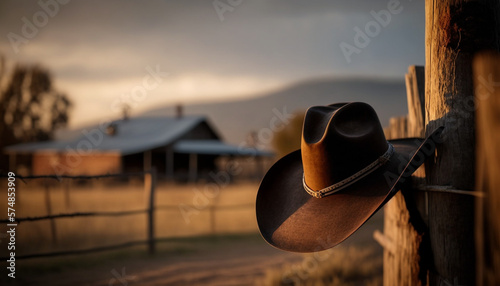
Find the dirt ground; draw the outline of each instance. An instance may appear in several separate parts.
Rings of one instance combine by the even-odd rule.
[[[87,255],[54,258],[34,259],[20,262],[14,283],[7,283],[7,285],[54,285],[96,286],[113,285],[119,286],[138,285],[152,286],[157,285],[262,285],[266,270],[283,267],[283,265],[301,262],[305,256],[301,254],[289,253],[275,249],[264,242],[260,235],[253,233],[247,234],[210,237],[210,236],[171,239],[158,242],[156,254],[152,256],[148,255],[145,247],[135,247],[123,250]],[[352,246],[375,247],[381,260],[382,249],[372,239],[373,230],[382,228],[383,214],[379,212],[355,234],[338,247]],[[2,282],[11,281],[1,278]]]
[[[76,285],[80,286],[91,285],[144,285],[148,286],[157,285],[258,285],[266,270],[275,267],[279,267],[284,264],[301,261],[302,255],[279,251],[269,246],[256,234],[234,236],[206,237],[194,239],[190,238],[185,242],[177,240],[158,243],[158,253],[152,256],[148,256],[144,247],[140,247],[119,252],[62,258],[33,260],[18,266],[17,276],[15,284],[8,283],[8,285]]]
[[[21,260],[16,264],[16,280],[6,277],[6,262],[0,262],[0,285],[74,285],[78,286],[95,285],[121,286],[140,285],[262,285],[267,269],[281,269],[285,265],[303,262],[304,255],[284,252],[269,246],[257,233],[254,208],[250,207],[239,210],[221,211],[216,215],[216,236],[210,236],[211,231],[207,226],[207,211],[201,210],[199,214],[191,216],[191,222],[187,223],[174,211],[157,214],[158,231],[157,237],[165,237],[157,243],[157,252],[153,255],[148,255],[145,246],[139,246],[113,251],[81,255]],[[141,238],[144,234],[143,224],[145,217],[132,217],[114,223],[104,220],[82,220],[74,219],[58,223],[59,244],[68,244],[69,249],[87,248],[86,243],[97,241],[101,245],[117,244],[116,236],[125,241]],[[71,209],[65,209],[62,190],[54,190],[52,198],[55,209],[53,213],[96,210],[117,211],[123,209],[138,208],[143,205],[144,195],[136,185],[129,189],[99,189],[93,188],[91,193],[85,189],[75,189],[71,195]],[[219,195],[209,203],[219,206],[254,203],[256,186],[252,184],[231,186],[220,190]],[[383,213],[379,212],[357,232],[340,246],[373,247],[382,260],[382,248],[375,243],[372,237],[373,230],[383,228]],[[25,235],[24,241],[19,236],[19,244],[26,253],[46,252],[53,249],[40,249],[50,244],[49,228],[41,224],[40,232],[35,232],[32,226],[25,224],[18,234]],[[158,204],[193,204],[202,186],[195,189],[191,186],[159,187]],[[25,192],[20,192],[19,205],[20,216],[44,215],[46,210],[39,206],[42,192],[31,189]],[[96,236],[103,233],[109,235],[105,238]],[[24,228],[34,233],[23,233]],[[167,235],[177,234],[172,238]]]

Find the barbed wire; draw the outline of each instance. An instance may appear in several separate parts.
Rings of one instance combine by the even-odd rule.
[[[8,219],[4,219],[0,220],[0,223],[16,223],[14,222],[20,223],[26,221],[35,221],[48,219],[65,218],[81,216],[81,217],[96,216],[118,216],[138,214],[147,212],[147,210],[131,210],[133,211],[111,212],[85,212],[67,213],[52,215],[33,217],[15,218],[15,221],[13,222]]]
[[[0,223],[20,223],[26,221],[36,221],[50,219],[65,218],[78,217],[101,216],[122,216],[139,214],[148,212],[147,208],[142,210],[135,210],[116,212],[86,212],[66,213],[34,217],[29,217],[15,218],[14,222],[8,219],[4,219],[0,220]],[[212,207],[218,210],[227,209],[233,209],[253,207],[255,204],[240,204],[238,205],[221,205],[223,206],[213,205],[208,207],[204,210],[210,210]],[[161,205],[154,208],[156,210],[179,209],[179,205]],[[196,206],[188,206],[193,208]]]
[[[54,174],[44,175],[29,175],[25,176],[21,175],[15,175],[15,178],[20,180],[26,183],[25,179],[54,179],[61,182],[61,179],[96,179],[114,177],[119,177],[140,176],[154,172],[150,170],[151,171],[135,172],[117,173],[98,175],[58,175]],[[6,173],[0,173],[0,178],[5,178],[12,177]]]
[[[415,190],[425,192],[431,192],[449,193],[463,195],[468,195],[477,197],[481,198],[485,198],[486,196],[484,192],[477,191],[463,190],[453,189],[452,186],[447,186],[427,185],[419,185],[414,187]]]
[[[42,253],[23,255],[16,255],[16,259],[23,259],[36,258],[49,257],[69,255],[84,254],[95,252],[98,252],[111,250],[143,244],[146,244],[150,241],[146,240],[140,241],[133,241],[115,245],[97,247],[93,248],[84,249],[76,250],[62,251],[56,252]],[[0,260],[8,260],[10,257],[0,257]]]
[[[179,209],[180,205],[166,205],[154,206],[154,204],[148,209],[121,211],[113,212],[109,211],[87,212],[64,213],[52,215],[14,218],[11,222],[11,218],[1,219],[0,223],[14,224],[29,221],[52,220],[62,218],[101,216],[121,216],[143,214],[150,214],[158,210],[166,210]],[[133,172],[109,174],[95,175],[29,175],[25,176],[21,175],[15,175],[15,178],[26,184],[26,180],[35,179],[54,179],[60,182],[64,179],[80,179],[84,180],[117,177],[143,176],[150,173],[155,181],[156,170],[154,169],[141,172]],[[116,245],[98,247],[86,249],[62,251],[46,253],[31,254],[16,256],[16,259],[22,259],[70,255],[83,254],[93,252],[105,251],[142,244],[154,244],[155,238],[142,241],[133,241]],[[194,206],[189,206],[197,209],[200,211],[214,211],[228,209],[238,209],[251,207],[255,207],[255,204],[241,204],[237,205],[207,205],[204,209],[199,209]],[[0,178],[10,178],[9,173],[0,173]],[[7,258],[1,257],[2,260]]]

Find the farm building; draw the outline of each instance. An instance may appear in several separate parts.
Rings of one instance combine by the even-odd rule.
[[[227,163],[236,160],[253,161],[250,165],[254,170],[243,170],[248,174],[253,172],[254,177],[258,177],[262,170],[261,166],[264,159],[273,155],[269,152],[252,148],[236,146],[223,142],[219,134],[211,125],[205,117],[199,116],[185,116],[179,115],[175,117],[142,117],[126,118],[109,123],[92,126],[81,130],[76,138],[69,140],[60,140],[20,144],[9,146],[4,150],[9,156],[10,170],[18,170],[24,167],[24,173],[35,175],[57,174],[62,175],[91,175],[124,172],[135,172],[149,169],[155,167],[160,177],[185,181],[196,181],[200,179],[210,179],[210,174],[219,171],[223,168],[217,163],[219,158]]]

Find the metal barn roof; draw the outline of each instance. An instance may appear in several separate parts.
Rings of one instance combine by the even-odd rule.
[[[112,122],[116,127],[116,135],[108,135],[106,131],[106,126],[95,125],[82,129],[78,138],[66,141],[62,140],[19,144],[9,146],[4,149],[9,153],[32,153],[40,151],[50,151],[59,152],[81,150],[84,152],[109,152],[114,151],[124,155],[134,154],[175,143],[174,148],[174,152],[181,153],[189,153],[223,155],[258,156],[273,156],[271,152],[264,151],[251,148],[243,148],[233,145],[227,144],[219,140],[181,140],[176,143],[175,142],[195,127],[207,120],[203,117],[195,116],[185,116],[181,118],[165,117],[137,117],[126,120],[120,120]],[[209,127],[217,139],[219,137],[215,131]]]
[[[206,121],[204,117],[190,117],[186,116],[181,118],[159,117],[139,117],[116,121],[115,122],[117,130],[115,135],[108,135],[105,130],[106,126],[101,127],[97,125],[86,128],[81,131],[81,136],[73,140],[67,141],[51,141],[19,144],[6,147],[5,150],[11,153],[31,153],[37,151],[67,151],[67,149],[102,152],[109,151],[116,151],[124,155],[136,153],[162,146],[172,143],[180,137],[202,122]]]
[[[255,156],[272,156],[273,153],[266,151],[256,149],[252,148],[235,146],[236,145],[230,145],[218,140],[181,140],[174,145],[174,152],[179,153],[184,153],[191,154],[189,153],[212,155],[222,155]]]

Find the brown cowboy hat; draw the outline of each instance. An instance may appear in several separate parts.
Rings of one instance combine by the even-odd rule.
[[[439,136],[443,127],[436,129],[427,139],[411,138],[387,141],[379,120],[373,108],[366,103],[354,102],[311,107],[307,110],[303,126],[301,149],[287,155],[276,162],[270,169],[262,180],[256,199],[256,212],[259,229],[264,239],[274,247],[284,250],[296,252],[310,252],[328,249],[342,242],[359,228],[398,191],[397,184],[403,182],[423,163],[425,158],[434,153],[435,144],[439,142]]]

